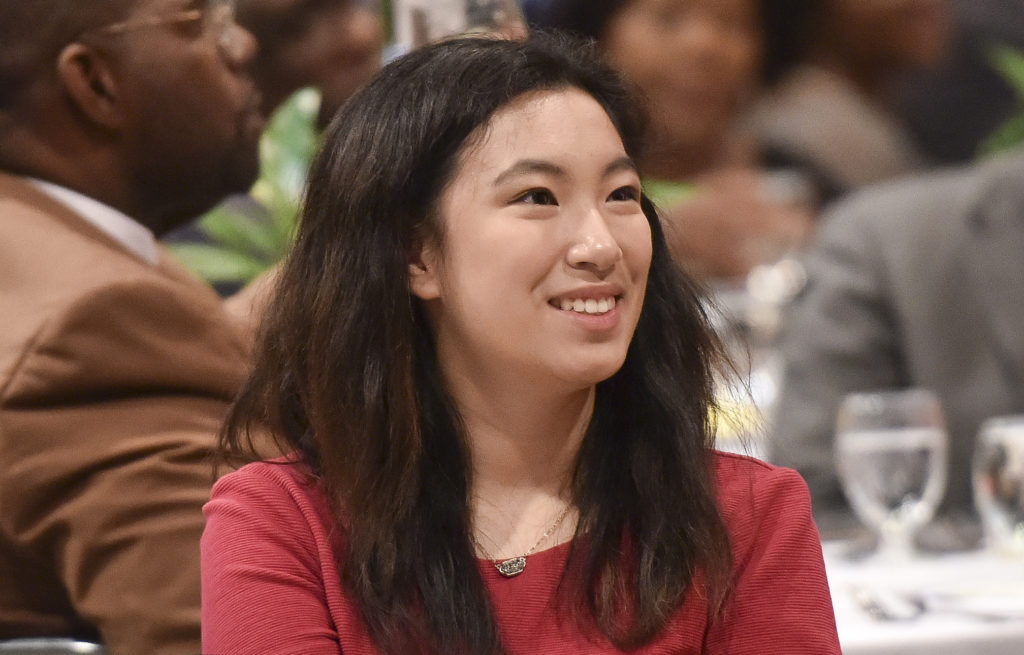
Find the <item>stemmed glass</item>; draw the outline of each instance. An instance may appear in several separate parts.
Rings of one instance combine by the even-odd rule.
[[[921,389],[905,389],[848,394],[843,400],[838,411],[835,451],[837,469],[846,495],[858,517],[878,534],[879,541],[876,557],[893,560],[908,559],[913,554],[913,539],[918,530],[930,521],[943,495],[946,482],[947,436],[940,404],[934,393]]]
[[[998,553],[1019,557],[1024,556],[1024,416],[994,418],[984,422],[980,431],[973,466],[973,483],[976,506],[981,517],[988,546]]]

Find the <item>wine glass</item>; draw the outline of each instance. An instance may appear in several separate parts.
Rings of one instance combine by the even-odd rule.
[[[973,484],[976,507],[981,517],[988,546],[998,553],[1014,556],[1024,556],[1024,416],[990,418],[981,427],[973,464]]]
[[[913,552],[913,539],[918,530],[930,521],[943,495],[946,482],[946,431],[940,404],[933,392],[914,388],[848,394],[843,400],[838,411],[835,451],[837,469],[846,495],[859,519],[877,533],[879,541],[876,557],[888,559],[908,559]]]

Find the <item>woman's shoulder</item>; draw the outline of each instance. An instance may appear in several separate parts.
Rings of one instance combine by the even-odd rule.
[[[720,484],[727,484],[738,478],[744,480],[752,476],[758,479],[800,477],[794,470],[773,464],[751,456],[737,453],[714,450],[711,457],[715,474]]]
[[[797,472],[791,469],[773,465],[751,457],[737,454],[715,451],[712,456],[715,487],[722,513],[728,523],[739,521],[770,518],[780,512],[810,517],[810,498],[805,481]]]
[[[216,482],[211,493],[211,505],[221,501],[227,501],[254,509],[273,512],[291,511],[312,512],[318,516],[328,515],[328,502],[318,478],[307,465],[294,456],[286,456],[250,463],[226,474]]]
[[[303,462],[298,456],[292,454],[273,458],[251,462],[227,473],[218,479],[215,488],[226,485],[231,486],[239,484],[276,484],[280,485],[307,484],[315,478],[309,466]]]
[[[839,653],[839,649],[818,532],[810,513],[810,500],[803,479],[794,471],[740,455],[716,453],[713,458],[721,513],[731,541],[733,575],[724,618],[713,626],[706,641],[709,652],[734,652]]]

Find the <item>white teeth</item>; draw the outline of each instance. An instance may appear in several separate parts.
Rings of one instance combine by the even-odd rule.
[[[601,314],[606,313],[616,306],[616,301],[614,297],[602,299],[560,299],[559,304],[560,308],[565,311],[572,311],[589,314]]]

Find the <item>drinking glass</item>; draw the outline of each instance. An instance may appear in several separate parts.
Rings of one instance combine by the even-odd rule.
[[[944,493],[946,481],[946,431],[940,404],[934,393],[921,389],[904,389],[849,394],[843,400],[838,411],[835,451],[837,469],[846,495],[859,519],[877,533],[879,541],[876,557],[888,559],[907,559],[913,552],[913,539],[918,530],[930,521]]]
[[[983,424],[980,431],[973,466],[973,484],[976,506],[981,518],[988,546],[998,553],[1020,557],[1024,556],[1024,415],[1018,416],[993,418]]]

